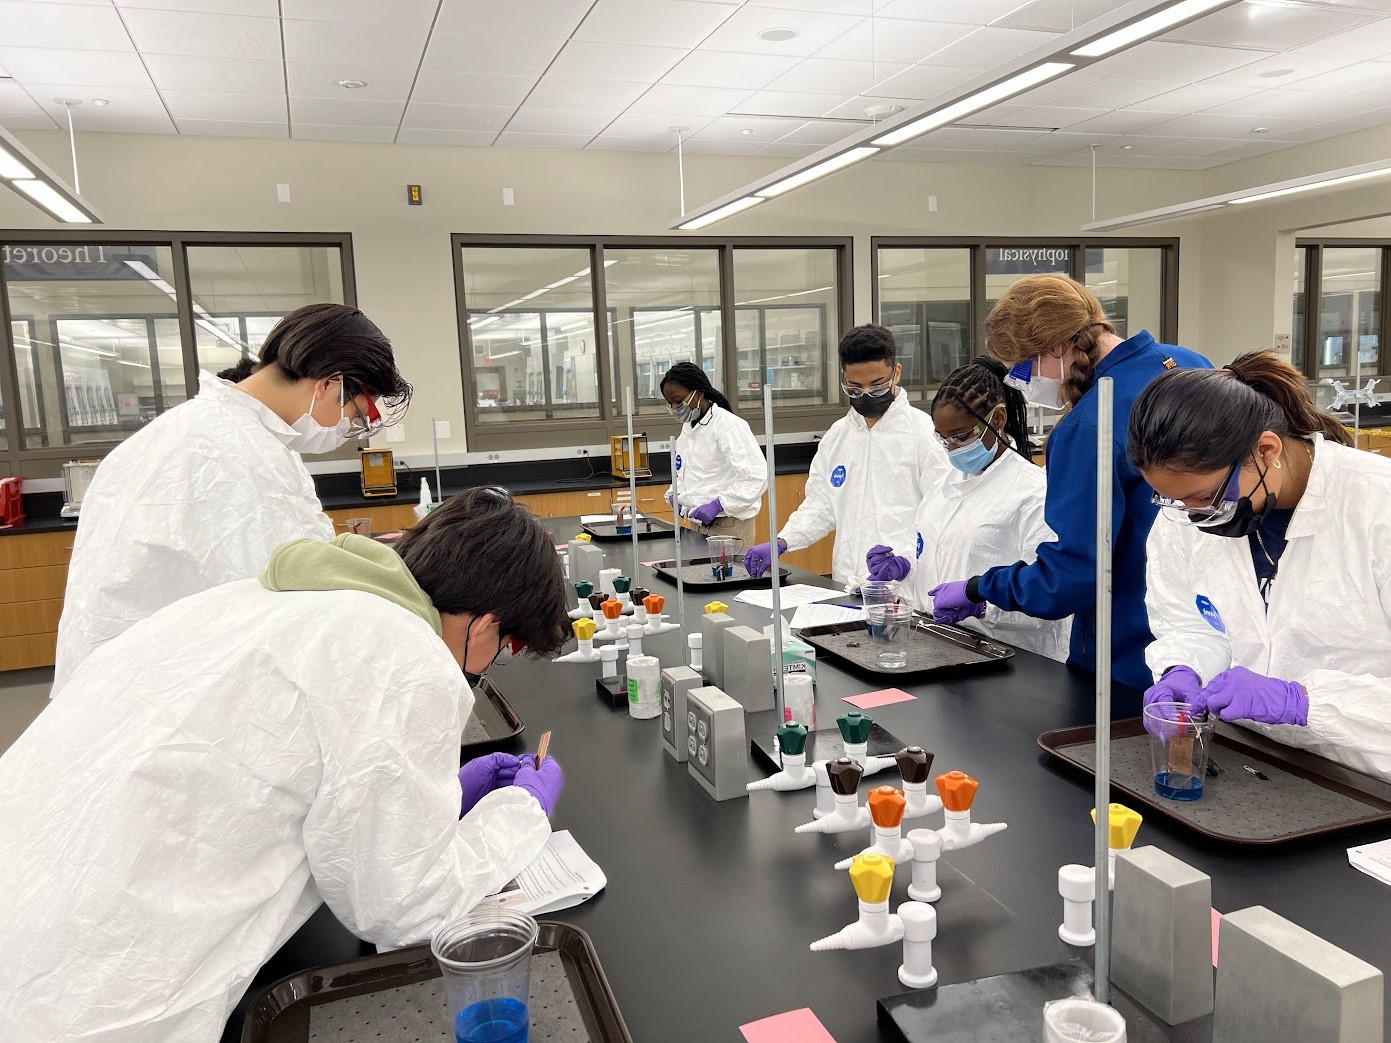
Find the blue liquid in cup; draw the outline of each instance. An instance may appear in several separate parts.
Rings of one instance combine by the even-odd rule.
[[[1203,779],[1191,775],[1165,772],[1160,772],[1155,775],[1154,786],[1157,794],[1164,798],[1179,801],[1194,801],[1201,798],[1203,790]]]
[[[505,997],[486,1000],[470,1005],[458,1014],[455,1021],[456,1043],[527,1043],[529,1023],[527,1005],[514,998]]]

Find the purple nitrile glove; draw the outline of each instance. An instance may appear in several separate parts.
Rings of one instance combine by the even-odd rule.
[[[743,564],[750,577],[755,578],[761,577],[771,564],[772,556],[771,542],[757,545],[749,549],[746,553]],[[778,544],[780,554],[786,552],[786,542],[779,537]]]
[[[1306,726],[1308,717],[1309,703],[1307,694],[1301,685],[1265,676],[1237,665],[1219,674],[1201,691],[1192,704],[1195,713],[1205,710],[1215,713],[1224,721],[1248,720],[1260,723]]]
[[[670,506],[675,506],[675,501],[673,492],[670,487],[664,494],[664,501]]]
[[[534,796],[545,814],[549,817],[554,809],[564,785],[563,773],[558,763],[552,758],[547,756],[538,770],[535,766],[535,755],[523,755],[513,784]]]
[[[1169,668],[1156,683],[1146,690],[1143,697],[1143,705],[1148,706],[1156,702],[1177,702],[1186,703],[1192,706],[1199,697],[1202,687],[1201,679],[1194,670],[1187,666],[1180,665]]]
[[[460,818],[466,814],[486,795],[496,789],[512,785],[518,769],[519,758],[513,755],[497,752],[470,760],[461,767],[458,774],[462,795]]]
[[[935,586],[928,593],[933,599],[933,618],[935,622],[945,624],[956,624],[968,618],[979,618],[985,616],[985,603],[972,601],[967,594],[968,581],[954,581]]]
[[[911,564],[905,557],[894,555],[892,548],[886,545],[876,545],[867,552],[866,561],[869,572],[867,579],[878,581],[901,581],[909,575]]]
[[[701,525],[707,527],[713,523],[724,511],[720,500],[717,498],[689,512],[687,517]]]

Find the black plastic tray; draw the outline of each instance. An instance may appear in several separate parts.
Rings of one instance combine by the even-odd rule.
[[[1205,778],[1203,797],[1191,802],[1170,801],[1155,794],[1148,739],[1140,717],[1113,722],[1111,729],[1112,788],[1126,795],[1127,803],[1162,816],[1209,839],[1245,846],[1272,846],[1391,821],[1391,785],[1308,752],[1289,747],[1238,726],[1221,723],[1213,735],[1211,758],[1223,771]],[[1094,777],[1095,725],[1046,732],[1037,739],[1039,746],[1057,760],[1089,777]],[[1248,766],[1266,776],[1265,780],[1245,770]]]
[[[398,988],[441,976],[428,944],[296,973],[265,988],[254,999],[248,1011],[242,1034],[242,1043],[309,1043],[311,1009],[318,1005]],[[558,952],[591,1043],[633,1043],[588,934],[569,924],[541,921],[535,953]],[[447,1026],[440,1025],[440,1040],[451,1040],[453,1036]],[[378,1043],[375,1037],[362,1043]]]
[[[713,590],[743,588],[771,587],[771,569],[758,578],[750,577],[741,566],[736,566],[736,575],[726,579],[715,579],[707,568],[714,558],[706,557],[682,558],[683,571],[699,566],[706,566],[704,577],[686,572],[684,579],[684,587],[689,590]],[[651,567],[656,575],[673,585],[677,584],[676,563],[674,559],[654,562]],[[790,568],[779,566],[779,575],[784,582],[791,576]]]
[[[1015,655],[1014,650],[965,629],[931,622],[915,616],[908,637],[907,666],[896,669],[884,668],[877,664],[878,645],[870,642],[866,622],[856,621],[805,628],[798,632],[801,639],[822,651],[843,660],[862,671],[887,677],[917,676],[974,671],[1002,666]]]
[[[636,522],[639,541],[644,540],[672,537],[676,530],[674,524],[652,516],[640,515]],[[632,542],[632,533],[618,533],[616,521],[584,523],[581,528],[596,540],[604,542]]]
[[[470,721],[466,722],[461,744],[461,758],[465,760],[506,748],[525,730],[525,724],[510,704],[486,675],[475,687],[475,702]]]

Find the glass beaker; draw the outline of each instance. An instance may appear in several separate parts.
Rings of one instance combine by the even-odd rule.
[[[1126,1026],[1123,1016],[1110,1006],[1086,998],[1072,997],[1047,1003],[1044,1007],[1044,1043],[1126,1043]]]
[[[351,518],[346,520],[346,524],[347,532],[368,537],[372,535],[372,518]]]
[[[871,640],[877,639],[876,629],[882,623],[882,619],[876,622],[874,610],[886,606],[893,606],[899,603],[898,584],[891,581],[868,580],[861,584],[860,589],[866,624]]]
[[[612,502],[610,508],[615,520],[615,532],[619,535],[630,535],[632,531],[633,505],[627,501]]]
[[[707,547],[710,558],[710,564],[713,578],[720,580],[732,578],[735,566],[742,563],[745,542],[742,538],[725,535],[706,536]]]
[[[885,669],[901,669],[907,666],[907,652],[908,636],[912,626],[913,610],[905,601],[894,604],[880,604],[866,607],[867,624],[871,641],[877,652],[877,664]]]
[[[1144,726],[1150,737],[1155,793],[1169,800],[1192,801],[1201,798],[1212,738],[1219,718],[1205,713],[1195,717],[1187,704],[1180,702],[1156,702],[1144,708]]]
[[[450,1021],[456,1043],[526,1043],[529,1030],[529,995],[531,958],[539,930],[536,921],[528,914],[506,909],[476,910],[447,924],[435,934],[430,947],[442,971]]]

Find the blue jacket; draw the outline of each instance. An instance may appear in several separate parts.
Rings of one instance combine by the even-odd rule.
[[[1005,611],[1019,611],[1046,620],[1074,615],[1068,664],[1095,670],[1096,490],[1097,394],[1089,390],[1050,434],[1046,447],[1047,488],[1044,519],[1059,539],[1039,546],[1036,561],[992,568],[976,584],[979,595]],[[1152,502],[1152,490],[1127,458],[1129,416],[1135,399],[1151,380],[1172,368],[1212,368],[1209,360],[1187,349],[1158,343],[1149,332],[1143,331],[1116,346],[1096,367],[1095,376],[1114,378],[1112,581],[1112,676],[1116,681],[1142,690],[1154,682],[1143,655],[1152,638],[1145,606],[1145,545],[1158,509]]]

